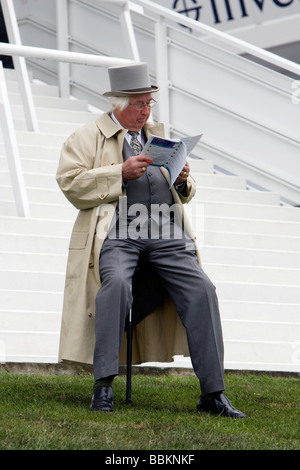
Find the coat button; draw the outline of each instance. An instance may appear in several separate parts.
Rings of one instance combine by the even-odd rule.
[[[94,267],[94,263],[92,262],[89,263],[89,268],[93,268]]]
[[[89,313],[89,318],[92,318],[93,317],[92,313]]]

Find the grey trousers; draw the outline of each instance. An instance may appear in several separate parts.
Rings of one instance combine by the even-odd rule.
[[[176,239],[111,239],[107,238],[103,245],[100,256],[100,269],[102,285],[96,297],[95,341],[94,360],[94,376],[95,380],[105,377],[119,374],[119,353],[127,316],[132,302],[130,285],[139,257],[143,253],[152,264],[175,304],[177,311],[186,330],[190,355],[194,371],[200,382],[202,394],[212,393],[216,391],[224,390],[223,345],[222,331],[217,297],[214,285],[200,267],[196,256],[193,242],[188,238]]]

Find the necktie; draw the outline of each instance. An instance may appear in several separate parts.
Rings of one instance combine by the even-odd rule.
[[[129,131],[128,134],[132,136],[131,137],[130,146],[133,152],[133,155],[138,155],[140,154],[142,150],[142,146],[138,139],[137,140],[138,133],[136,132]]]

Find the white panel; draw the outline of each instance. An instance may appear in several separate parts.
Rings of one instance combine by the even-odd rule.
[[[255,341],[246,343],[237,340],[235,341],[227,341],[225,346],[226,348],[225,362],[230,368],[247,369],[255,368],[259,370],[279,371],[278,370],[300,372],[299,355],[299,351],[297,354],[297,343],[293,342],[267,342],[269,343]],[[251,362],[249,361],[249,357],[251,357]]]
[[[246,121],[231,113],[189,96],[183,95],[172,89],[170,102],[171,106],[172,125],[176,129],[180,129],[183,133],[192,135],[200,132],[204,134],[199,146],[206,144],[236,158],[242,164],[249,164],[261,172],[265,171],[278,178],[292,183],[299,188],[300,161],[300,144],[294,141],[283,138],[278,134],[270,132],[253,122]],[[202,153],[198,149],[197,154],[205,159],[205,149]],[[230,170],[230,156],[224,165]],[[268,188],[268,175],[264,180]]]
[[[195,54],[193,50],[175,46],[170,48],[170,79],[173,87],[184,90],[188,93],[206,100],[217,106],[248,120],[291,138],[297,138],[299,130],[300,108],[292,102],[292,88],[293,80],[286,77],[279,90],[266,81],[269,77],[269,71],[266,71],[265,84],[244,72],[244,64],[247,69],[247,61],[239,57],[239,69],[232,71],[230,54],[227,62],[218,63],[212,57],[208,58]]]

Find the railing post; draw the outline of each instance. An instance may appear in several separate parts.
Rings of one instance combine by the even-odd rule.
[[[68,23],[69,15],[68,0],[56,0],[56,13],[57,35],[57,49],[67,51],[69,50],[69,36]],[[60,97],[65,98],[70,98],[70,66],[68,63],[58,62],[58,79],[59,85]]]
[[[120,16],[120,20],[121,26],[123,33],[124,38],[127,43],[127,47],[129,51],[132,60],[139,62],[140,61],[139,54],[134,31],[131,19],[131,16],[128,1],[123,6],[122,12]]]
[[[166,134],[169,135],[170,129],[169,100],[169,84],[168,61],[168,53],[167,34],[167,30],[164,18],[160,16],[157,21],[155,25],[155,45],[156,53],[155,51],[156,61],[156,71],[157,83],[160,88],[158,105],[159,107],[158,117],[160,122],[164,122],[165,126]]]
[[[0,60],[0,119],[3,138],[6,150],[7,158],[10,171],[11,179],[17,210],[18,216],[23,217],[30,217],[30,213],[21,164],[19,152],[10,105],[8,97],[8,92],[6,84],[2,62]]]
[[[13,57],[14,66],[18,77],[18,81],[20,89],[21,97],[23,101],[24,110],[27,127],[29,131],[39,132],[39,128],[34,105],[30,83],[25,60],[23,57]],[[21,41],[17,21],[12,0],[2,0],[1,4],[5,21],[8,37],[10,42],[17,45],[21,45]]]

